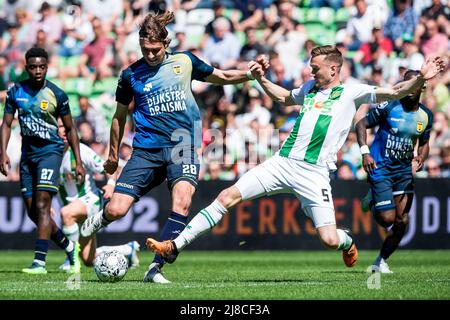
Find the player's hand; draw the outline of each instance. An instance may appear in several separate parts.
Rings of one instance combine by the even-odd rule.
[[[76,166],[75,170],[77,182],[80,184],[84,184],[85,178],[85,170],[83,166],[79,164],[79,165]]]
[[[370,154],[364,154],[363,157],[363,167],[366,172],[370,174],[372,174],[374,169],[378,168],[374,160]]]
[[[255,61],[251,61],[248,63],[248,67],[252,75],[255,79],[258,79],[264,76],[265,73],[262,66],[258,63]]]
[[[9,156],[5,153],[6,154],[0,154],[0,171],[3,175],[7,176],[10,168],[11,167],[10,162]]]
[[[445,61],[440,57],[436,57],[432,58],[430,57],[426,59],[421,68],[420,73],[424,80],[428,80],[434,77],[439,73],[445,69],[446,65]]]
[[[106,173],[111,174],[111,175],[114,174],[118,167],[118,160],[115,159],[111,157],[109,159],[105,161],[104,166],[103,164]]]
[[[270,65],[268,58],[264,55],[260,55],[256,58],[256,62],[261,65],[262,69],[264,72],[264,73],[269,69]]]
[[[107,200],[111,199],[112,196],[114,191],[114,186],[110,184],[107,184],[102,187],[103,192],[103,196],[105,200]]]
[[[413,175],[417,172],[421,170],[422,169],[424,160],[422,156],[417,156],[413,158],[412,163],[412,171]]]

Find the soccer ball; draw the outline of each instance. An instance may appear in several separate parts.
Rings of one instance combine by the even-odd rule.
[[[105,282],[117,282],[123,279],[126,274],[128,270],[128,262],[127,258],[123,254],[116,250],[110,251],[105,251],[100,254],[95,258],[93,266],[96,274],[100,281]]]

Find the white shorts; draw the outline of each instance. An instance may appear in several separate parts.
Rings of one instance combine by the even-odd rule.
[[[77,199],[83,202],[86,206],[87,210],[87,216],[90,217],[90,216],[95,214],[101,210],[103,206],[103,197],[100,191],[97,192],[99,193],[90,192],[79,198]]]
[[[293,193],[301,202],[302,208],[307,216],[312,219],[316,228],[323,226],[335,224],[335,215],[331,191],[329,173],[326,167],[315,165],[299,160],[290,159],[277,154],[246,173],[237,181],[235,185],[241,193],[242,200],[246,200],[279,193]]]

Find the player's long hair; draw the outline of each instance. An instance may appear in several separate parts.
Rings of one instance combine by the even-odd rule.
[[[165,12],[160,14],[149,13],[144,19],[140,26],[139,34],[140,38],[144,38],[152,42],[163,42],[168,45],[170,43],[170,39],[168,39],[168,32],[165,26],[174,20],[174,13],[170,11]]]

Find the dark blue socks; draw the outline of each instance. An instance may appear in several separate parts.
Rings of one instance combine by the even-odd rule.
[[[42,239],[37,239],[35,243],[35,254],[33,262],[33,264],[37,264],[41,266],[45,267],[46,261],[45,263],[47,253],[48,251],[48,240]]]
[[[51,235],[51,240],[55,242],[58,246],[59,247],[64,250],[69,246],[70,242],[64,234],[59,228],[58,230],[55,234]]]
[[[159,241],[170,240],[176,238],[184,229],[187,223],[187,216],[184,216],[173,211],[170,215],[163,228],[160,236]],[[153,262],[160,264],[161,267],[165,262],[161,256],[155,255]]]

